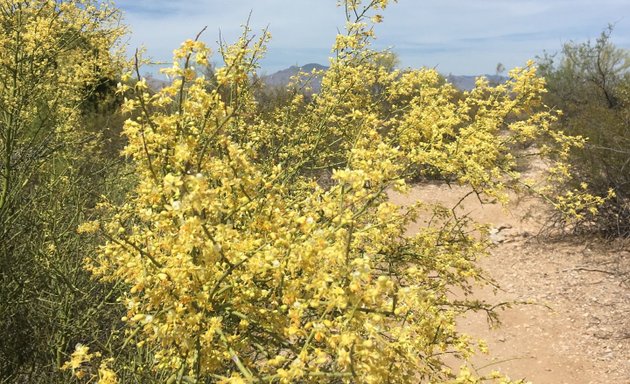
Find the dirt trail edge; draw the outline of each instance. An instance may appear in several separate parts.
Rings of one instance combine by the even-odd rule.
[[[459,323],[460,330],[476,338],[484,338],[488,343],[490,355],[477,357],[473,363],[480,374],[498,370],[514,379],[525,379],[537,384],[565,384],[615,383],[630,384],[630,254],[628,242],[606,242],[587,239],[574,239],[560,241],[532,237],[537,233],[544,218],[545,208],[535,199],[522,200],[505,208],[497,204],[480,204],[475,196],[465,199],[462,209],[480,222],[491,225],[491,237],[495,245],[490,255],[479,263],[501,288],[495,295],[490,288],[479,289],[475,296],[493,303],[509,301],[534,303],[515,306],[500,313],[501,323],[499,328],[490,329],[484,313],[471,314]],[[427,184],[414,187],[410,194],[403,196],[391,193],[392,202],[403,205],[418,201],[439,202],[452,207],[465,193],[464,189],[437,184]]]

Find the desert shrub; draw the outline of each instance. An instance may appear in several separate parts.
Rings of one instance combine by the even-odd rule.
[[[329,69],[323,76],[321,91],[306,102],[301,94],[261,115],[251,80],[269,35],[253,40],[248,29],[234,45],[220,47],[225,65],[215,68],[212,80],[198,75],[200,67],[208,66],[209,49],[199,40],[187,40],[175,53],[173,68],[165,70],[173,83],[152,95],[142,77],[132,86],[122,84],[121,91],[136,93],[124,103],[124,110],[137,115],[125,122],[124,132],[129,142],[124,151],[139,180],[124,204],[101,202],[104,218],[82,224],[81,232],[101,234],[107,242],[88,260],[89,269],[107,283],[121,282],[129,288],[120,298],[126,306],[125,321],[141,347],[154,349],[153,369],[175,382],[249,383],[254,382],[359,382],[363,383],[478,382],[468,369],[450,369],[444,360],[450,355],[465,363],[476,350],[485,350],[484,344],[456,331],[456,319],[468,310],[493,310],[469,296],[474,283],[484,280],[476,261],[489,247],[483,230],[452,208],[421,203],[402,209],[388,200],[390,190],[407,191],[407,178],[438,173],[476,193],[507,200],[507,191],[523,185],[535,188],[517,172],[513,145],[548,134],[556,140],[544,150],[559,159],[551,169],[564,170],[567,152],[580,141],[550,129],[555,115],[540,107],[545,84],[531,64],[512,70],[508,82],[494,87],[480,79],[475,90],[453,98],[456,91],[433,70],[393,71],[380,66],[370,45],[374,33],[370,23],[382,20],[373,12],[385,8],[387,1],[344,1],[348,21],[346,33],[337,36]],[[430,224],[409,235],[406,228],[422,214],[431,217]],[[329,184],[316,183],[322,169],[333,174]],[[563,177],[562,172],[555,172],[551,182]],[[453,289],[465,293],[454,298]],[[80,350],[77,359],[88,354]]]
[[[547,55],[541,59],[541,68],[549,86],[545,101],[563,111],[562,117],[556,123],[556,128],[572,135],[580,135],[587,139],[585,146],[572,149],[570,157],[576,176],[568,183],[571,189],[584,182],[584,188],[594,195],[608,198],[598,212],[583,212],[583,219],[571,228],[577,231],[593,231],[609,236],[630,236],[630,52],[614,46],[610,40],[612,27],[603,32],[595,42],[575,43],[566,43],[558,56]]]
[[[106,112],[98,109],[106,94],[114,97],[113,88],[103,88],[105,79],[115,79],[121,76],[121,62],[117,50],[119,38],[125,31],[119,24],[119,12],[108,5],[93,1],[31,1],[1,0],[0,5],[0,340],[0,382],[67,382],[69,375],[58,371],[78,343],[105,344],[110,337],[113,324],[120,324],[118,311],[112,309],[119,294],[111,284],[95,283],[83,266],[83,258],[95,245],[75,232],[78,224],[90,218],[90,211],[102,196],[113,196],[119,185],[109,178],[120,161],[105,149],[100,129]]]

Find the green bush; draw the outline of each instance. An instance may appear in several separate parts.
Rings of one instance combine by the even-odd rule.
[[[610,40],[612,28],[608,27],[595,42],[576,43],[572,42],[565,44],[557,57],[546,55],[540,60],[541,70],[547,81],[548,91],[545,102],[549,105],[562,110],[564,114],[555,127],[572,135],[580,135],[588,139],[582,148],[574,148],[571,153],[571,160],[576,174],[569,186],[574,187],[585,182],[589,192],[602,197],[609,196],[609,190],[614,192],[596,214],[585,211],[584,218],[572,228],[577,231],[597,232],[609,236],[630,236],[630,51],[615,47]]]
[[[103,196],[113,199],[124,184],[114,177],[121,164],[117,152],[107,149],[107,139],[119,136],[122,123],[112,111],[121,103],[114,98],[113,79],[120,77],[122,58],[114,53],[125,30],[119,23],[119,11],[91,0],[67,1],[2,1],[0,7],[0,106],[0,382],[67,382],[70,374],[58,370],[78,343],[107,344],[120,320],[116,302],[119,292],[116,286],[94,282],[83,266],[83,258],[96,247],[96,243],[76,233],[78,224],[91,217],[96,202]]]

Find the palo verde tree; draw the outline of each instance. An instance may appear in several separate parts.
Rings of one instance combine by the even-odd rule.
[[[97,321],[108,312],[102,309],[116,297],[102,285],[94,283],[82,267],[82,258],[91,245],[78,237],[76,227],[99,195],[109,193],[104,182],[108,164],[101,156],[102,146],[96,129],[88,129],[84,112],[91,97],[104,80],[120,77],[119,39],[124,32],[118,11],[109,4],[90,0],[53,1],[47,0],[0,0],[0,339],[0,381],[54,382],[59,367],[77,342],[106,340],[111,319]]]
[[[394,71],[379,64],[380,53],[370,49],[374,23],[382,20],[376,12],[387,7],[388,0],[342,2],[347,19],[346,32],[336,37],[329,69],[323,75],[321,91],[308,101],[300,94],[271,112],[260,114],[250,82],[269,36],[252,39],[247,28],[236,44],[219,47],[225,65],[217,67],[211,80],[198,75],[200,67],[208,66],[209,49],[199,40],[187,40],[175,53],[174,67],[164,70],[173,83],[151,96],[142,77],[132,86],[135,96],[124,103],[125,111],[137,113],[123,127],[129,143],[124,150],[139,177],[135,190],[124,204],[100,203],[105,218],[83,224],[80,231],[100,233],[107,241],[87,262],[91,271],[105,281],[123,282],[129,287],[122,297],[130,333],[140,337],[138,345],[155,348],[156,369],[170,375],[169,382],[268,383],[355,383],[477,382],[487,378],[476,378],[466,367],[451,370],[444,357],[455,356],[464,364],[476,350],[485,350],[484,344],[456,331],[456,318],[468,310],[492,310],[467,295],[455,299],[449,292],[456,288],[469,295],[473,282],[483,280],[475,261],[488,249],[483,231],[448,207],[422,203],[402,209],[388,201],[388,191],[406,191],[408,178],[439,175],[476,193],[507,200],[507,190],[528,184],[516,170],[517,155],[512,150],[517,144],[550,135],[555,141],[544,150],[557,156],[550,182],[562,177],[568,150],[581,141],[549,129],[556,116],[541,104],[544,85],[532,64],[511,71],[509,81],[494,88],[481,78],[473,91],[454,97],[457,91],[433,70]],[[86,374],[79,363],[88,359],[89,351],[84,348],[72,355],[76,374]],[[408,225],[423,216],[432,220],[415,234],[407,233]],[[597,202],[584,195],[579,201],[563,199],[562,204],[593,204]],[[317,182],[324,171],[332,173],[330,183]]]

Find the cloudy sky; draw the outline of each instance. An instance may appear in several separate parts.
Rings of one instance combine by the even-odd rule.
[[[609,23],[616,24],[612,40],[617,46],[630,49],[630,0],[400,0],[384,11],[385,21],[376,28],[377,37],[376,48],[391,48],[399,54],[403,67],[435,66],[441,73],[466,74],[494,73],[497,63],[501,62],[508,68],[521,65],[545,51],[557,51],[563,43],[596,38]],[[313,62],[327,64],[331,46],[338,29],[344,26],[343,11],[336,7],[336,0],[118,0],[116,4],[124,10],[126,23],[131,26],[130,51],[143,44],[153,59],[168,62],[174,48],[186,39],[194,37],[204,26],[208,27],[202,39],[215,48],[220,33],[228,42],[239,35],[241,26],[252,12],[250,25],[255,33],[268,26],[273,38],[269,45],[267,56],[262,63],[262,72],[269,73],[297,64],[302,65]]]

